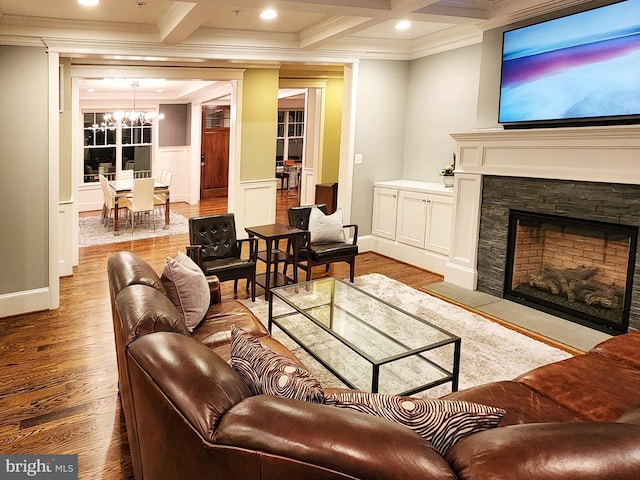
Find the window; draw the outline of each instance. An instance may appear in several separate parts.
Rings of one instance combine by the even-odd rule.
[[[299,162],[302,161],[303,152],[304,130],[304,110],[280,110],[278,113],[276,156],[276,166],[282,166],[285,159],[294,160]]]
[[[84,112],[83,116],[84,120],[83,128],[84,138],[84,183],[98,182],[98,174],[103,174],[109,179],[115,179],[117,172],[130,169],[134,170],[136,178],[147,177],[151,176],[151,157],[153,142],[153,125],[149,123],[141,123],[127,124],[119,122],[112,126],[105,126],[104,121],[105,112]]]

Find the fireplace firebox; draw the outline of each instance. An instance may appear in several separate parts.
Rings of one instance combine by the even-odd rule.
[[[504,289],[504,298],[520,303],[611,334],[628,332],[629,317],[638,232],[638,227],[515,210],[510,210],[509,219]]]

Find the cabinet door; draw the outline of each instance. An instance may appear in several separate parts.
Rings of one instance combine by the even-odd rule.
[[[429,195],[427,231],[426,236],[425,248],[432,251],[446,255],[449,255],[452,218],[452,207],[453,201],[452,197],[437,195]]]
[[[426,226],[428,211],[428,195],[423,193],[419,193],[407,191],[400,191],[399,196],[398,216],[397,237],[397,241],[403,243],[421,248],[425,248]]]
[[[395,241],[396,227],[397,203],[398,190],[393,189],[374,187],[373,219],[372,234],[378,236],[390,239]]]

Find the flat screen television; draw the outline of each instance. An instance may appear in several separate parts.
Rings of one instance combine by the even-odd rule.
[[[503,35],[502,64],[498,121],[506,128],[516,128],[640,123],[640,0],[628,0],[507,31]]]

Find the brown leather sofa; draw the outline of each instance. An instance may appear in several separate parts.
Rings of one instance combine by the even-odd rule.
[[[591,352],[533,370],[511,381],[496,382],[453,393],[445,398],[474,401],[507,409],[500,427],[465,437],[441,456],[424,439],[405,427],[379,418],[329,406],[252,393],[228,364],[231,324],[258,335],[266,345],[293,358],[293,354],[269,335],[263,325],[240,302],[217,302],[210,309],[206,319],[192,334],[185,330],[155,271],[134,253],[120,252],[109,258],[108,269],[121,396],[136,479],[154,480],[213,479],[352,479],[577,480],[640,480],[640,333],[623,334],[595,347]]]

